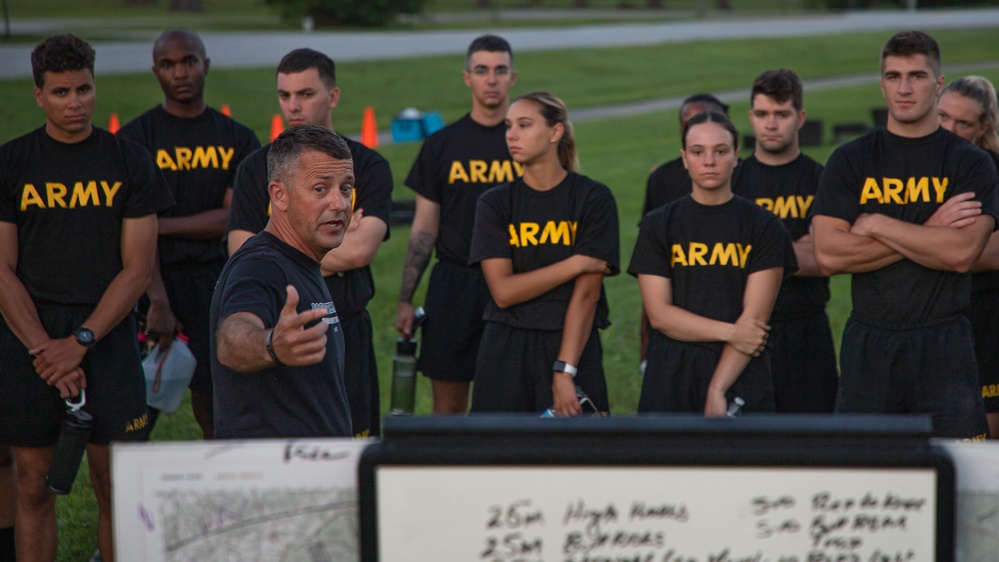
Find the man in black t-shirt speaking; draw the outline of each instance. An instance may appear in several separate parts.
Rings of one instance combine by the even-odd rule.
[[[226,258],[220,241],[226,224],[236,169],[241,160],[260,146],[253,131],[208,106],[204,98],[205,79],[210,65],[203,43],[196,33],[186,30],[169,30],[160,35],[153,47],[153,71],[164,94],[164,102],[123,126],[117,135],[145,146],[163,173],[177,205],[160,217],[157,267],[147,293],[150,302],[146,311],[146,330],[165,350],[181,330],[188,337],[197,365],[190,386],[193,412],[205,439],[212,438],[212,386],[210,370],[208,311],[214,287]],[[151,428],[156,416],[155,409],[151,414]]]
[[[750,200],[772,212],[780,218],[791,236],[799,271],[782,283],[771,317],[771,330],[768,341],[777,412],[809,413],[831,413],[834,408],[838,383],[833,339],[825,309],[829,296],[829,280],[817,270],[809,228],[808,213],[818,187],[822,166],[801,152],[797,135],[804,122],[803,85],[798,75],[790,69],[767,70],[757,78],[752,85],[750,118],[756,139],[754,153],[737,167],[732,182],[733,192]]]
[[[271,144],[267,159],[272,214],[265,230],[247,241],[225,264],[211,304],[212,361],[215,407],[215,433],[217,438],[275,438],[351,436],[351,420],[343,378],[344,340],[336,310],[320,271],[320,263],[328,251],[339,246],[350,223],[354,175],[349,148],[339,136],[323,126],[305,125],[289,128]]]
[[[944,82],[939,47],[926,33],[911,31],[898,33],[884,45],[881,55],[881,87],[889,112],[887,128],[878,129],[838,149],[828,160],[814,204],[812,224],[817,264],[824,274],[852,273],[853,310],[842,339],[840,384],[836,412],[932,414],[935,434],[966,439],[984,439],[987,432],[970,324],[962,312],[970,303],[970,271],[995,227],[998,210],[996,168],[988,154],[938,126],[934,103]]]
[[[342,245],[322,258],[321,270],[338,313],[345,343],[352,351],[345,359],[344,376],[355,437],[379,436],[380,432],[380,404],[378,374],[373,343],[373,327],[366,306],[376,291],[370,266],[382,242],[388,239],[390,232],[388,227],[393,181],[389,165],[381,155],[360,143],[344,138],[352,156],[355,178],[354,215]],[[285,120],[291,127],[304,124],[322,126],[334,131],[331,112],[338,104],[341,90],[337,84],[334,60],[322,53],[306,47],[289,52],[279,63],[276,74],[278,101]],[[268,145],[251,154],[237,169],[227,235],[228,249],[232,255],[253,235],[264,229],[270,213],[267,173]]]
[[[113,560],[109,442],[140,439],[147,424],[144,381],[136,341],[136,328],[130,312],[149,282],[156,248],[157,214],[174,203],[161,175],[143,148],[91,125],[95,104],[94,49],[73,35],[56,35],[40,43],[31,54],[36,100],[46,115],[45,126],[0,147],[0,309],[4,322],[0,322],[0,441],[13,447],[18,477],[16,543],[22,560],[55,560],[58,540],[54,496],[45,487],[66,406],[62,399],[86,390],[84,410],[94,418],[87,449],[90,473],[98,506],[98,546],[105,560]]]

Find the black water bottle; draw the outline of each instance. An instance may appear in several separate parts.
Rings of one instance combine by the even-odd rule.
[[[93,425],[93,417],[81,409],[86,402],[85,391],[81,389],[80,402],[74,404],[67,399],[66,403],[69,408],[63,418],[55,449],[52,465],[46,479],[46,485],[50,492],[61,495],[66,495],[70,494],[80,466],[90,435]]]
[[[407,338],[399,337],[396,343],[396,352],[393,358],[393,368],[390,415],[413,415],[415,405],[417,339],[415,339],[416,331],[422,323],[426,316],[423,307],[418,307],[414,313],[414,320],[411,337]]]

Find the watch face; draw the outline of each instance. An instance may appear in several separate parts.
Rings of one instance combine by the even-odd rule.
[[[94,336],[92,330],[81,328],[76,331],[75,336],[78,342],[83,345],[91,345],[94,341]]]

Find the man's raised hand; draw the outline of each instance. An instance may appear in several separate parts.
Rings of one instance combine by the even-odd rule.
[[[328,324],[321,320],[329,311],[324,307],[298,312],[299,295],[294,286],[288,284],[286,301],[282,309],[277,323],[273,329],[271,341],[275,354],[282,364],[293,366],[303,366],[316,364],[323,360],[326,350]]]

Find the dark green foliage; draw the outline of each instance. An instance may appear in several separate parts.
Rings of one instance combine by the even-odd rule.
[[[348,26],[381,27],[393,22],[399,14],[414,15],[420,13],[425,0],[264,0],[266,4],[279,8],[282,18],[290,22],[297,22],[306,17],[312,17],[316,26]]]

